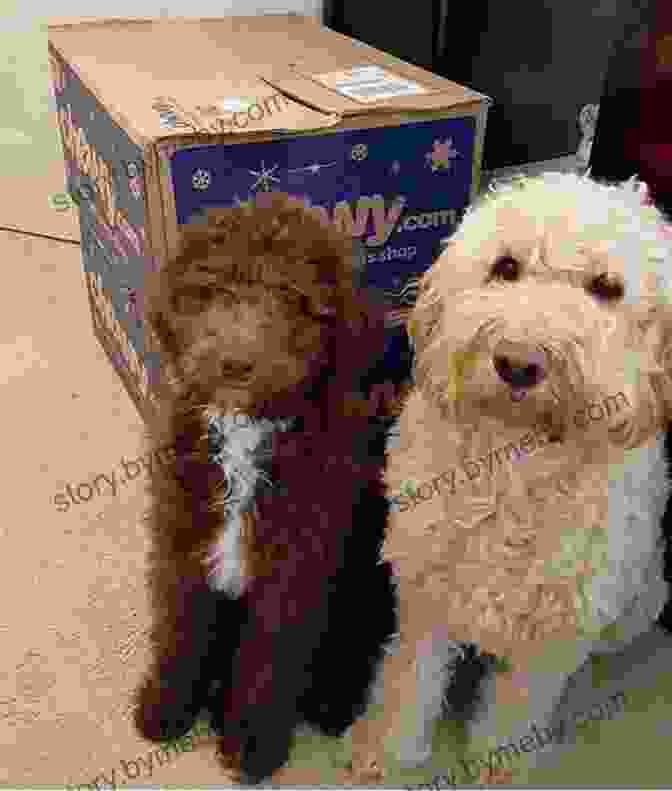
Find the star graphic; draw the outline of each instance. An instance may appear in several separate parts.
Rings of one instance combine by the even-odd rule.
[[[425,155],[430,165],[433,173],[440,169],[449,170],[451,166],[451,161],[461,155],[454,149],[452,137],[442,142],[439,140],[434,141],[433,146],[433,151]]]
[[[266,168],[263,159],[261,165],[261,172],[250,170],[247,172],[257,177],[257,181],[251,186],[253,190],[258,187],[266,191],[270,191],[272,181],[280,183],[280,179],[272,175],[279,166],[280,165],[275,165],[271,168]]]
[[[294,169],[287,171],[291,173],[296,173],[305,171],[309,171],[314,175],[318,174],[321,169],[326,167],[330,167],[336,165],[336,161],[331,163],[326,163],[322,164],[318,163],[314,163],[311,165],[301,168]]]

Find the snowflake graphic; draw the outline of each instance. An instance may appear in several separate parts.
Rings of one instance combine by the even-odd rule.
[[[193,189],[203,191],[207,190],[211,183],[211,175],[209,171],[201,169],[197,169],[192,176],[192,185]]]
[[[434,141],[433,146],[433,152],[425,154],[433,172],[440,170],[444,170],[449,171],[451,167],[451,161],[461,155],[453,147],[453,140],[451,138],[442,142],[439,140]]]
[[[361,161],[367,158],[368,154],[368,146],[364,144],[358,144],[352,147],[351,154],[351,159],[357,161]]]
[[[261,169],[259,172],[251,170],[247,171],[253,176],[257,177],[257,181],[252,185],[251,189],[259,188],[265,191],[271,191],[272,181],[280,183],[280,179],[273,175],[279,166],[277,164],[267,169],[262,159],[261,165]]]

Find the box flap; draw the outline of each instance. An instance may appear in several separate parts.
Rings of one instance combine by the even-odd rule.
[[[428,80],[409,79],[398,69],[394,70],[374,64],[366,64],[361,61],[347,69],[340,69],[328,72],[302,72],[291,66],[262,75],[266,82],[280,91],[324,112],[336,114],[343,117],[372,113],[406,111],[432,111],[487,100],[484,96],[447,81],[440,86],[434,85]]]
[[[279,130],[302,131],[335,126],[343,116],[386,110],[434,110],[482,100],[486,97],[329,30],[311,18],[294,14],[208,19],[110,19],[49,26],[50,46],[68,63],[116,119],[140,143],[196,133],[215,135],[261,133]]]
[[[193,103],[197,92],[191,92],[189,103],[182,103],[174,96],[162,96],[154,97],[151,105],[158,117],[158,126],[153,133],[154,140],[162,140],[193,135],[217,135],[265,133],[276,131],[301,131],[316,130],[337,125],[342,118],[337,114],[313,109],[272,88],[260,79],[249,78],[246,84],[250,86],[237,93],[218,97],[213,100],[212,96],[203,99],[201,103]]]
[[[267,68],[273,48],[296,25],[312,29],[320,28],[312,18],[284,14],[255,17],[228,17],[212,19],[108,19],[48,26],[50,47],[66,62],[136,142],[144,146],[150,141],[166,139],[194,132],[212,134],[251,134],[280,130],[299,131],[329,127],[339,123],[337,117],[301,104],[277,92],[257,76],[261,68]]]
[[[262,76],[270,85],[321,110],[346,116],[385,111],[432,111],[478,102],[491,102],[488,97],[379,50],[369,45],[321,26],[303,29],[304,35],[298,48],[293,41],[293,49],[281,46],[277,54],[276,67],[260,71]]]

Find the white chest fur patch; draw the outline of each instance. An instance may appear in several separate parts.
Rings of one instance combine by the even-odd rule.
[[[274,421],[263,419],[242,418],[239,414],[208,415],[208,437],[210,458],[222,468],[225,478],[225,501],[223,505],[224,522],[222,532],[211,546],[205,561],[208,567],[208,581],[211,589],[224,592],[236,598],[244,592],[246,578],[241,548],[242,514],[251,511],[257,487],[261,484],[272,485],[264,469],[264,462],[269,461],[272,451],[272,437],[274,432],[288,430],[292,421]]]

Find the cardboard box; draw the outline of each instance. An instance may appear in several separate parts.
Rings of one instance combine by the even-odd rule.
[[[144,418],[151,417],[160,386],[158,346],[143,324],[144,275],[159,268],[177,246],[179,227],[205,208],[242,203],[261,190],[280,190],[300,196],[355,238],[364,282],[389,304],[390,343],[383,366],[385,378],[399,383],[408,373],[402,317],[414,297],[413,280],[432,263],[440,240],[449,235],[477,190],[489,98],[321,26],[310,17],[289,14],[207,19],[111,19],[49,26],[49,51],[70,195],[78,201],[83,262],[95,332]]]

